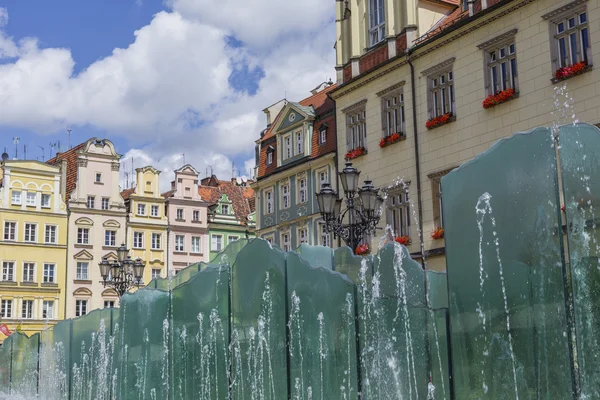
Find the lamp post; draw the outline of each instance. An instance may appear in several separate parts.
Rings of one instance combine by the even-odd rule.
[[[139,258],[134,260],[128,255],[129,251],[123,243],[117,250],[118,261],[110,261],[105,257],[99,264],[104,287],[110,287],[114,289],[120,297],[127,292],[133,287],[139,287],[143,285],[142,281],[143,273],[146,263]]]
[[[325,228],[328,233],[333,233],[335,237],[341,237],[348,246],[355,252],[357,247],[363,239],[365,235],[374,234],[382,214],[382,207],[384,200],[379,194],[379,189],[374,187],[371,180],[365,180],[362,187],[358,188],[360,172],[347,161],[345,168],[338,173],[344,194],[342,199],[338,198],[338,194],[333,190],[330,183],[324,183],[320,191],[316,195],[321,215],[325,223]],[[342,205],[345,200],[346,206],[342,211]]]

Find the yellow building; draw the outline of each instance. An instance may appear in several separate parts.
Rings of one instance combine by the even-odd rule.
[[[129,254],[134,260],[139,258],[147,263],[144,272],[144,284],[148,284],[153,277],[167,277],[167,234],[168,220],[165,213],[165,198],[161,196],[159,184],[161,172],[150,166],[145,167],[136,169],[137,177],[136,187],[122,192],[122,196],[125,201],[128,213],[127,230],[127,246],[130,250]]]
[[[2,163],[0,175],[1,180],[0,193],[0,221],[2,225],[2,239],[0,243],[0,325],[6,324],[11,332],[19,330],[29,335],[42,330],[64,318],[65,284],[66,278],[67,226],[67,208],[61,195],[62,172],[66,172],[66,165],[53,166],[34,161],[6,161]],[[0,332],[0,343],[5,337]]]

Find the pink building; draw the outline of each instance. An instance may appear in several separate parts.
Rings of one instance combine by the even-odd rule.
[[[208,224],[207,211],[209,204],[200,197],[198,190],[198,172],[195,168],[188,164],[175,171],[175,179],[172,183],[172,190],[163,194],[166,200],[169,225],[168,238],[168,250],[169,254],[168,268],[175,273],[193,263],[209,261]]]

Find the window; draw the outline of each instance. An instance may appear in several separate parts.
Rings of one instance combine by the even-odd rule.
[[[347,149],[348,151],[363,147],[364,149],[367,135],[366,126],[366,111],[362,109],[347,114]]]
[[[87,228],[78,228],[77,243],[80,244],[88,244],[89,242],[89,229]]]
[[[175,238],[175,251],[182,252],[184,251],[184,235],[176,235]]]
[[[34,282],[35,267],[35,263],[25,262],[23,265],[23,282]]]
[[[404,124],[405,120],[404,107],[404,97],[402,92],[397,92],[382,98],[383,112],[383,136],[387,137],[395,133],[402,134],[404,133]]]
[[[8,221],[4,223],[4,240],[8,241],[12,241],[16,240],[16,222],[8,222]]]
[[[194,253],[201,253],[201,238],[199,237],[192,237],[191,240],[191,252]]]
[[[95,176],[95,183],[102,183],[102,174],[100,173],[96,173]]]
[[[161,270],[159,269],[152,269],[151,274],[151,279],[156,279],[161,277]]]
[[[269,191],[265,191],[265,204],[266,214],[270,214],[273,213],[273,193],[272,189],[267,190]]]
[[[573,65],[581,62],[590,63],[589,57],[591,53],[589,37],[588,20],[585,6],[581,6],[576,9],[571,9],[561,14],[552,20],[550,25],[554,40],[553,46],[551,46],[553,58],[553,68],[555,71],[561,68]],[[548,18],[548,15],[542,18]],[[553,16],[552,12],[549,16]]]
[[[239,240],[239,236],[229,235],[228,240],[228,244],[229,244],[238,240]]]
[[[193,213],[193,221],[198,222],[200,221],[200,211],[198,210],[194,210]]]
[[[319,244],[322,246],[331,247],[331,235],[327,232],[325,224],[321,222],[320,224],[319,222]]]
[[[319,178],[319,182],[320,186],[318,187],[322,188],[323,184],[328,183],[329,183],[328,175],[328,171],[326,170],[322,171],[321,170],[318,174]]]
[[[308,229],[306,228],[300,228],[298,231],[298,241],[300,244],[309,242],[308,241]]]
[[[307,202],[307,182],[306,178],[303,178],[298,180],[298,197],[299,203],[303,203]]]
[[[146,208],[145,204],[138,204],[137,207],[137,214],[143,216],[146,214]]]
[[[319,145],[320,143],[322,145],[326,143],[327,135],[327,125],[323,124],[320,129],[319,134]]]
[[[54,312],[53,314],[54,306],[54,301],[52,301],[44,300],[42,304],[42,318],[45,319],[50,319],[54,318]]]
[[[44,234],[45,239],[45,243],[50,244],[56,244],[57,242],[57,226],[55,225],[46,225],[45,228],[45,236]]]
[[[142,249],[144,246],[144,237],[143,232],[134,232],[133,237],[133,248]]]
[[[273,237],[271,236],[267,237],[264,237],[264,238],[269,244],[273,244]]]
[[[29,206],[35,206],[36,204],[36,193],[34,192],[27,192],[26,195],[26,205]]]
[[[21,191],[19,191],[13,190],[12,193],[11,200],[11,204],[16,205],[20,205],[22,204],[21,195]]]
[[[115,301],[113,300],[104,300],[104,308],[115,308]]]
[[[222,249],[222,235],[212,235],[211,240],[211,250],[214,251],[221,251]]]
[[[87,300],[76,300],[76,305],[75,316],[78,317],[82,316],[87,314]]]
[[[25,232],[24,241],[27,242],[36,242],[37,240],[37,224],[30,223],[26,223],[25,226]]]
[[[282,209],[286,209],[290,207],[290,188],[289,184],[285,184],[281,186],[282,192]]]
[[[151,208],[151,216],[154,217],[158,217],[159,215],[159,206],[155,205],[152,205]]]
[[[110,247],[115,247],[116,245],[116,231],[112,230],[106,230],[105,233],[105,246]]]
[[[53,264],[44,264],[43,275],[43,283],[54,283],[55,281],[55,265]]]
[[[285,155],[285,159],[288,159],[292,157],[292,140],[291,135],[289,135],[285,137],[284,136]]]
[[[151,248],[154,250],[160,250],[161,248],[161,239],[162,235],[159,233],[152,233],[151,242]]]
[[[303,146],[304,142],[303,135],[302,131],[300,131],[296,133],[296,145],[297,155],[302,154],[303,154]]]
[[[12,300],[7,300],[3,299],[1,302],[0,313],[0,317],[5,318],[12,318]]]
[[[148,192],[152,192],[152,182],[150,181],[146,181],[146,186],[145,191]]]
[[[429,104],[429,114],[430,118],[435,118],[447,114],[454,114],[454,99],[453,72],[446,69],[429,76],[428,80],[430,89]]]
[[[42,194],[41,197],[41,207],[44,208],[50,208],[50,203],[51,195],[49,194]]]
[[[184,197],[189,198],[193,197],[191,195],[191,188],[189,187],[185,187],[185,193]]]
[[[93,196],[88,196],[87,199],[87,208],[93,209],[94,207],[95,209],[95,197]]]
[[[184,218],[184,210],[180,208],[176,210],[176,219],[179,220],[183,220]]]
[[[516,54],[514,38],[513,36],[510,41],[502,45],[498,45],[494,48],[486,49],[485,53],[486,57],[488,78],[487,76],[486,95],[492,95],[511,88],[517,90],[517,75]]]
[[[3,262],[2,273],[2,281],[10,281],[10,282],[14,281],[14,270],[15,272],[14,262],[9,261],[5,261]]]
[[[410,236],[410,227],[411,223],[410,206],[408,191],[403,189],[397,191],[393,191],[388,194],[387,201],[387,207],[388,211],[387,216],[388,223],[396,236],[404,236],[402,235]]]
[[[291,250],[291,245],[290,234],[288,233],[283,233],[281,236],[282,249],[287,252]]]
[[[101,209],[104,210],[109,210],[110,208],[110,199],[105,197],[103,197],[101,201]]]
[[[229,206],[227,204],[223,204],[222,206],[221,204],[221,213],[224,215],[228,215],[229,213]]]
[[[33,315],[33,300],[22,300],[21,315],[22,319],[32,319]]]
[[[273,161],[273,151],[268,151],[267,154],[267,165],[271,165]]]
[[[453,168],[427,175],[431,179],[432,187],[433,207],[434,227],[443,227],[443,220],[442,197],[442,192],[441,181],[442,177],[452,170]]]
[[[76,277],[77,280],[88,280],[88,262],[77,262]]]
[[[370,47],[382,41],[386,37],[385,30],[385,17],[384,0],[369,0],[369,39]]]

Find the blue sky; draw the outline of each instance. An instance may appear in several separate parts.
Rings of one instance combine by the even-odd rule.
[[[14,156],[13,137],[20,136],[19,157],[23,157],[23,146],[27,145],[27,157],[36,159],[48,158],[51,145],[59,141],[63,150],[67,148],[69,128],[73,145],[95,136],[110,138],[128,163],[133,158],[135,167],[151,164],[164,171],[164,183],[170,179],[169,173],[183,162],[182,155],[202,172],[209,166],[225,179],[231,175],[232,161],[245,174],[252,165],[254,141],[266,124],[261,109],[286,96],[290,99],[299,100],[309,95],[309,90],[334,74],[333,23],[334,1],[307,0],[300,12],[292,3],[275,0],[221,0],[217,9],[213,0],[62,0],[58,2],[19,0],[10,0],[0,6],[0,146]]]

